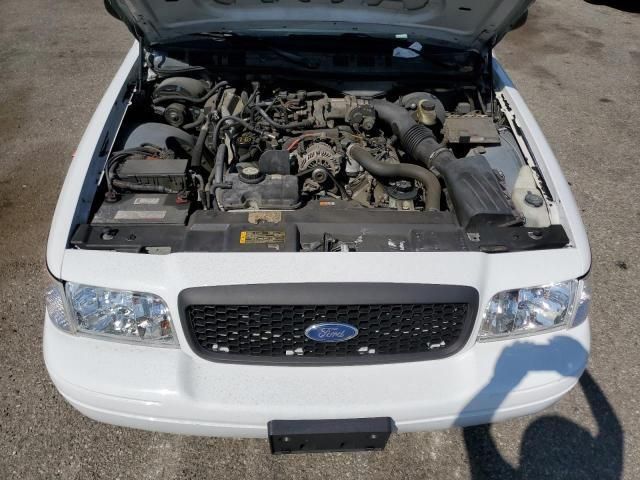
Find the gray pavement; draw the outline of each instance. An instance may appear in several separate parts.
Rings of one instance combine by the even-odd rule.
[[[640,478],[640,364],[637,299],[640,289],[640,183],[638,143],[640,131],[640,15],[578,0],[538,0],[527,25],[507,37],[497,52],[535,114],[561,162],[578,200],[591,241],[594,261],[593,353],[589,369],[580,386],[544,413],[490,427],[393,436],[385,453],[271,457],[265,441],[199,438],[151,433],[95,423],[81,416],[62,400],[46,375],[41,355],[44,271],[43,259],[50,218],[68,165],[82,131],[132,40],[124,27],[106,15],[100,1],[1,0],[0,11],[0,310],[0,479],[118,479],[236,478],[249,479],[314,478],[394,479],[399,478]]]

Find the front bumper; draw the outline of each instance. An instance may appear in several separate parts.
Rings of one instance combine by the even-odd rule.
[[[45,318],[44,357],[51,377],[64,398],[81,412],[93,419],[118,425],[157,431],[208,436],[266,437],[268,421],[276,419],[325,419],[391,416],[399,432],[431,430],[499,421],[540,411],[555,402],[574,386],[587,363],[590,337],[588,321],[572,329],[516,340],[476,344],[471,348],[446,359],[409,363],[358,366],[292,367],[213,363],[176,349],[143,347],[69,335],[57,329]]]

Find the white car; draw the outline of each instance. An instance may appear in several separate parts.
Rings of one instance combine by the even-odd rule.
[[[226,1],[106,0],[107,10],[126,24],[137,39],[91,119],[71,165],[52,222],[46,259],[52,282],[46,293],[44,356],[50,376],[63,397],[86,416],[112,424],[180,434],[269,438],[273,453],[383,448],[391,433],[421,431],[499,421],[540,411],[558,400],[575,385],[589,358],[590,248],[576,205],[557,161],[525,103],[492,52],[496,42],[525,19],[531,0],[452,1],[448,0]]]

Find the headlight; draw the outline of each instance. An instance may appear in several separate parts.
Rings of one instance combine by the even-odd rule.
[[[46,296],[49,315],[55,325],[66,331],[144,345],[167,346],[176,346],[177,342],[174,336],[170,313],[164,301],[156,295],[147,293],[109,289],[78,284],[67,282],[65,288],[66,295],[62,296],[60,287],[54,286],[48,290]],[[62,309],[66,314],[63,321]]]
[[[571,280],[538,287],[504,291],[497,294],[491,299],[484,313],[478,341],[487,341],[535,334],[556,329],[566,328],[574,324],[582,323],[587,317],[590,300],[590,293],[587,279],[579,280]]]

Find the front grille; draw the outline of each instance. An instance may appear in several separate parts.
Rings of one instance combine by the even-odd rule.
[[[467,303],[426,303],[420,304],[276,305],[186,305],[184,309],[186,319],[184,323],[193,346],[201,353],[212,358],[241,359],[279,359],[292,362],[332,359],[336,363],[353,360],[381,362],[407,359],[438,358],[452,354],[460,348],[468,336],[475,308]],[[305,337],[305,330],[312,325],[325,322],[346,323],[358,328],[358,335],[350,340],[337,343],[321,343]]]

